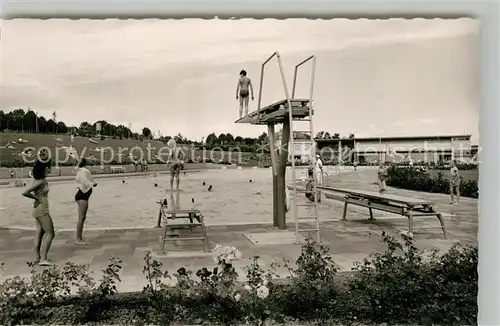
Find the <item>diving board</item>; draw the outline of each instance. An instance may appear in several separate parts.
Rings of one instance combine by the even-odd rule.
[[[287,118],[289,117],[288,100],[284,99],[264,107],[251,113],[247,116],[241,118],[235,121],[235,123],[247,123],[255,125],[263,125],[281,123]],[[293,119],[302,119],[309,116],[309,99],[291,99],[290,101]]]
[[[362,191],[340,188],[335,188],[323,186],[318,186],[318,189],[324,190],[326,198],[344,201],[344,209],[342,219],[346,221],[348,204],[369,208],[369,220],[374,220],[373,213],[373,209],[395,214],[408,218],[408,232],[413,234],[414,217],[435,216],[438,218],[445,240],[446,238],[446,230],[442,214],[434,209],[435,203],[428,200],[380,193],[367,191]]]

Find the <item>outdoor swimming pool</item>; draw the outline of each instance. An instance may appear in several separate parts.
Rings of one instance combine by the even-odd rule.
[[[168,175],[135,177],[130,177],[123,183],[124,178],[96,179],[98,185],[92,194],[86,224],[87,228],[151,227],[155,226],[159,207],[156,203],[159,199],[167,198],[169,202],[179,199],[180,208],[190,208],[195,206],[203,212],[207,225],[219,224],[272,222],[272,186],[271,171],[267,169],[225,169],[196,172],[189,172],[185,175],[181,174],[181,190],[178,195],[170,196]],[[74,229],[77,215],[74,197],[76,190],[74,183],[70,181],[53,182],[50,185],[49,201],[53,220],[56,229]],[[32,201],[20,195],[23,188],[0,188],[1,205],[4,209],[0,212],[0,227],[34,227],[34,222],[31,215]],[[209,185],[213,185],[213,191],[208,191]],[[153,187],[156,182],[159,187]]]

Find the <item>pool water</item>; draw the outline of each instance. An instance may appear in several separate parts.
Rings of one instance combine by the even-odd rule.
[[[181,208],[197,208],[204,214],[206,225],[244,223],[272,222],[272,184],[271,171],[267,169],[224,169],[199,172],[187,172],[185,176],[181,173],[181,191],[173,195],[169,190],[169,175],[120,178],[96,179],[98,185],[94,190],[90,200],[86,224],[87,228],[152,227],[156,226],[159,206],[156,202],[165,197],[170,202],[177,201]],[[76,188],[74,182],[50,182],[49,200],[51,213],[56,229],[75,229],[77,217],[77,208],[74,199]],[[0,188],[1,210],[0,227],[35,227],[31,213],[32,201],[20,195],[24,188]],[[212,184],[212,191],[207,190]],[[291,173],[287,173],[289,180]]]

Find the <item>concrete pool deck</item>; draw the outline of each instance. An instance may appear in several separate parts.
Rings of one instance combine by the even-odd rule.
[[[162,230],[152,228],[136,227],[120,228],[116,227],[106,229],[88,228],[84,235],[89,242],[88,246],[78,246],[73,243],[74,231],[58,229],[49,257],[57,264],[63,264],[67,261],[82,264],[88,264],[98,277],[110,258],[114,256],[123,259],[121,291],[134,291],[141,290],[145,283],[142,271],[144,264],[143,258],[147,251],[158,252]],[[382,230],[399,238],[399,231],[407,228],[407,221],[401,217],[379,214],[373,222],[367,221],[368,215],[367,211],[353,208],[349,210],[348,221],[341,221],[341,203],[331,203],[322,207],[323,212],[329,210],[327,218],[322,218],[321,229],[322,243],[330,249],[334,260],[342,272],[350,270],[354,262],[361,260],[374,251],[381,251],[385,246],[380,242]],[[252,256],[259,255],[263,264],[268,266],[273,263],[283,264],[283,259],[294,261],[299,255],[302,247],[293,243],[294,230],[292,214],[288,218],[288,230],[275,230],[271,224],[272,216],[266,216],[261,222],[244,219],[228,223],[214,223],[208,226],[208,233],[210,249],[217,244],[232,245],[242,251],[244,259],[234,264],[241,277],[245,275],[244,268]],[[416,223],[415,241],[417,246],[422,249],[448,250],[454,243],[476,243],[478,222],[477,203],[475,199],[463,198],[460,204],[448,205],[449,197],[445,195],[424,193],[390,188],[387,193],[430,199],[436,202],[437,209],[444,213],[449,239],[443,239],[437,218],[428,218],[418,219]],[[28,229],[0,228],[0,260],[5,262],[2,279],[13,276],[29,276],[29,270],[25,262],[33,260],[33,231]],[[182,267],[193,270],[214,265],[211,255],[203,252],[201,242],[193,241],[178,241],[170,245],[166,256],[153,255],[155,259],[162,261],[167,269],[172,272]],[[328,183],[343,188],[373,190],[377,187],[372,184],[374,171],[365,170],[356,172],[350,171],[328,178]],[[288,273],[281,267],[277,273],[284,278]]]

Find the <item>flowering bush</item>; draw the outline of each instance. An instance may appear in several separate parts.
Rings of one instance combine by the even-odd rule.
[[[302,248],[301,254],[295,263],[296,267],[292,267],[289,261],[285,265],[290,273],[289,282],[281,286],[280,290],[281,294],[277,301],[280,310],[286,315],[303,320],[318,319],[325,321],[341,307],[338,301],[339,297],[339,292],[338,285],[336,281],[337,269],[330,256],[327,248],[316,243],[308,238],[306,243]]]
[[[404,244],[382,234],[387,248],[384,252],[371,255],[348,274],[339,273],[326,248],[308,240],[294,266],[286,262],[290,277],[286,280],[276,280],[276,264],[264,269],[256,256],[246,268],[246,281],[240,286],[237,279],[238,275],[230,262],[242,256],[234,248],[217,250],[220,264],[214,268],[203,268],[194,273],[181,267],[173,275],[164,270],[161,262],[153,260],[150,254],[146,255],[144,272],[147,282],[142,293],[118,294],[116,286],[120,279],[121,261],[114,258],[103,272],[102,280],[95,282],[87,267],[69,263],[61,267],[52,267],[40,271],[35,269],[28,278],[12,277],[0,283],[0,325],[25,324],[148,324],[169,325],[177,322],[182,324],[257,325],[273,322],[289,325],[299,318],[304,326],[316,321],[322,324],[343,324],[362,323],[466,325],[476,324],[477,311],[478,251],[476,247],[456,245],[442,256],[435,253],[428,255],[414,247],[409,237]]]
[[[233,260],[238,260],[242,259],[242,254],[236,247],[232,246],[223,246],[218,244],[215,248],[214,247],[213,254],[214,262],[219,265],[224,264],[231,264]]]
[[[270,289],[273,285],[273,279],[276,275],[275,271],[276,265],[271,265],[267,272],[259,265],[259,256],[254,256],[247,268],[247,281],[244,286],[247,296],[247,303],[246,307],[247,317],[247,322],[257,325],[262,325],[271,314],[269,305],[270,305],[268,298],[270,294]]]

